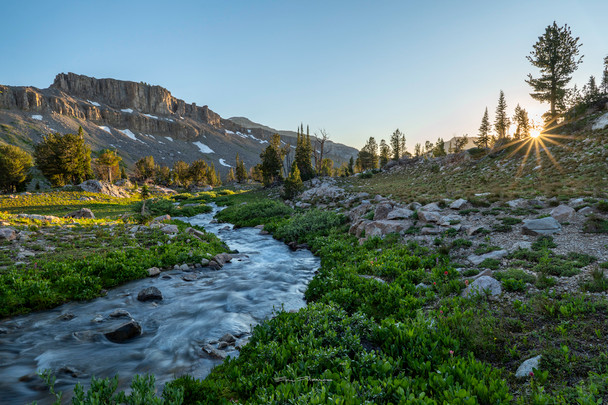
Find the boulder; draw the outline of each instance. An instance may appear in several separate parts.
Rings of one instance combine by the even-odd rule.
[[[125,323],[113,330],[105,333],[104,334],[108,340],[117,343],[121,343],[138,336],[141,335],[142,330],[141,325],[134,320]]]
[[[224,334],[219,340],[221,342],[225,342],[229,344],[233,344],[236,342],[236,338],[231,334],[229,333]]]
[[[480,233],[484,228],[485,227],[479,226],[475,226],[469,225],[467,226],[463,226],[463,231],[464,229],[467,234],[467,236],[472,236]]]
[[[546,217],[539,219],[528,219],[523,221],[522,233],[528,235],[536,236],[541,235],[546,235],[555,233],[561,231],[561,226],[555,218],[551,217]]]
[[[87,180],[78,185],[84,192],[99,193],[120,198],[126,198],[130,197],[130,194],[121,188],[109,183],[104,181],[94,180]]]
[[[391,204],[387,203],[381,203],[377,205],[375,210],[373,219],[376,220],[381,220],[386,219],[388,215],[392,210],[393,208]]]
[[[179,230],[177,226],[178,225],[174,225],[170,224],[171,225],[166,225],[161,228],[160,228],[163,233],[168,234],[176,234],[180,231]]]
[[[386,219],[390,220],[401,219],[406,219],[411,218],[414,212],[411,210],[404,208],[395,208],[387,214]]]
[[[215,261],[216,260],[211,260],[208,264],[208,267],[214,270],[219,270],[224,266]]]
[[[358,237],[361,236],[362,231],[365,230],[365,237],[375,237],[373,236],[383,237],[391,233],[399,233],[408,229],[412,226],[411,221],[402,221],[382,220],[377,221],[362,221],[360,226],[357,228],[356,233]]]
[[[171,220],[171,216],[167,214],[164,215],[156,217],[152,220],[152,223],[167,221],[169,221]],[[193,228],[189,228],[187,229],[191,229]]]
[[[466,208],[467,204],[468,206],[468,201],[464,199],[461,198],[454,201],[449,205],[450,208],[456,210],[460,210]]]
[[[223,360],[228,356],[225,352],[219,350],[208,344],[202,348],[204,352],[212,358]]]
[[[63,217],[65,218],[84,219],[82,218],[89,219],[94,219],[95,217],[94,213],[88,208],[84,208],[77,210],[67,214]]]
[[[364,204],[362,204],[357,206],[348,212],[347,217],[352,221],[354,221],[359,218],[365,214],[371,209],[372,205],[368,203]]]
[[[509,252],[512,252],[521,249],[530,249],[532,245],[532,243],[528,241],[517,241],[519,242],[514,243],[510,249],[509,248]]]
[[[148,277],[153,277],[157,276],[162,272],[157,267],[153,267],[146,270],[148,275]]]
[[[484,260],[489,259],[494,259],[499,260],[508,255],[508,251],[506,250],[496,250],[498,251],[494,251],[481,255],[471,255],[467,258],[473,265],[477,265],[481,264]]]
[[[417,202],[412,202],[409,207],[410,209],[415,210],[419,210],[422,206],[423,205]]]
[[[209,259],[204,258],[202,259],[201,260],[201,266],[205,267],[209,265],[210,261]]]
[[[538,369],[540,361],[543,356],[539,355],[529,359],[523,362],[518,368],[515,374],[515,377],[520,378],[526,378],[531,377],[534,369]]]
[[[191,282],[196,281],[198,277],[197,278],[196,274],[190,273],[182,276],[182,280],[189,282]]]
[[[487,294],[492,296],[501,294],[502,290],[501,283],[497,280],[489,276],[481,276],[475,280],[463,291],[462,296],[467,297],[471,295],[480,294]]]
[[[214,261],[218,263],[222,266],[232,260],[232,256],[230,254],[224,253],[219,253],[221,254],[217,254],[213,259]]]
[[[434,235],[439,234],[443,231],[442,230],[441,228],[429,227],[423,227],[420,232],[421,235]]]
[[[506,204],[511,208],[522,208],[526,206],[527,205],[526,200],[519,198],[521,199],[512,200],[507,202]]]
[[[123,309],[117,309],[112,312],[109,315],[110,318],[119,318],[124,317],[131,318],[131,314],[127,311]]]
[[[157,288],[153,286],[141,290],[138,294],[137,299],[138,301],[144,302],[154,300],[162,300],[163,298],[161,291]]]
[[[576,212],[575,210],[567,205],[560,205],[551,210],[550,215],[558,221],[561,222],[565,222],[573,218]]]
[[[418,218],[420,221],[427,222],[433,222],[437,223],[441,222],[442,216],[439,212],[433,211],[429,211],[419,210],[418,213]]]
[[[430,203],[421,207],[420,206],[420,210],[425,211],[440,211],[441,209],[438,205],[437,203]]]
[[[11,241],[16,239],[17,237],[17,233],[15,229],[10,227],[6,227],[4,228],[0,228],[0,240],[4,240]]]
[[[579,210],[578,213],[584,216],[588,216],[596,213],[596,210],[592,207],[590,205]]]

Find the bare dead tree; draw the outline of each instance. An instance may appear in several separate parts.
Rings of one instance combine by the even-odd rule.
[[[330,137],[325,129],[319,129],[318,133],[315,131],[315,144],[313,150],[313,155],[315,163],[315,169],[318,174],[321,170],[323,161],[325,155],[332,151],[326,143]]]

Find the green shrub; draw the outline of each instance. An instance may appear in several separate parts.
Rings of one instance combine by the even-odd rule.
[[[494,259],[488,258],[484,260],[477,266],[480,268],[485,268],[494,270],[499,268],[500,266],[501,261],[496,259]]]
[[[557,247],[553,240],[553,237],[548,235],[543,235],[538,237],[536,241],[532,243],[531,248],[532,250],[536,251],[540,251],[544,249],[551,249]]]
[[[608,213],[608,200],[603,200],[599,202],[598,201],[597,207],[598,211],[599,211],[603,213]]]
[[[536,280],[535,276],[527,273],[521,269],[512,268],[502,271],[496,272],[492,275],[499,281],[509,279],[514,279],[520,281],[524,283],[532,283]]]
[[[512,278],[502,279],[502,284],[503,288],[507,291],[513,292],[518,291],[522,292],[526,290],[525,289],[526,283],[521,280],[519,280]]]
[[[587,219],[583,225],[583,231],[589,233],[608,233],[608,220],[603,219],[597,216],[592,215]]]
[[[452,241],[451,246],[456,249],[461,248],[467,248],[472,246],[472,242],[469,240],[460,238]]]
[[[219,221],[232,223],[236,226],[245,227],[250,227],[263,224],[290,216],[294,211],[288,206],[281,202],[269,199],[256,202],[249,202],[237,205],[230,206],[218,213],[216,217]]]
[[[327,232],[332,228],[337,227],[345,223],[346,219],[343,215],[328,211],[322,211],[317,209],[313,209],[301,214],[294,215],[286,221],[265,228],[272,233],[275,238],[287,241],[305,241],[312,237],[323,235],[327,235]]]

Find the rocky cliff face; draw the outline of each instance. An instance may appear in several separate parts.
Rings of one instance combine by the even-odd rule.
[[[206,106],[199,107],[176,98],[165,88],[141,83],[111,79],[101,79],[70,73],[57,75],[52,85],[46,89],[0,85],[0,141],[20,146],[31,150],[34,143],[50,132],[73,132],[82,126],[93,151],[108,148],[117,149],[126,163],[130,164],[143,156],[152,155],[158,163],[170,166],[179,159],[189,162],[202,158],[213,163],[225,174],[234,165],[237,152],[249,168],[258,163],[261,150],[265,147],[273,133],[264,128],[247,128],[237,123],[222,118]]]

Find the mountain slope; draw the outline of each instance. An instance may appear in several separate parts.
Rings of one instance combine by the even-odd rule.
[[[157,163],[170,166],[176,161],[182,160],[188,163],[201,158],[214,165],[222,174],[226,174],[230,166],[234,166],[237,152],[249,168],[259,162],[259,155],[274,132],[261,128],[246,128],[232,121],[224,119],[205,105],[201,107],[173,97],[167,89],[143,83],[110,79],[98,79],[72,73],[56,75],[53,85],[45,90],[32,87],[0,86],[0,141],[22,147],[31,152],[34,145],[50,132],[64,133],[77,131],[79,126],[83,126],[87,143],[96,151],[107,148],[115,148],[129,166],[143,156],[152,155]],[[338,160],[348,160],[348,156]]]

